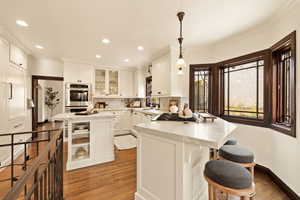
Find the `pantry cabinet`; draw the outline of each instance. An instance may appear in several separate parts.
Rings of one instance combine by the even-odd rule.
[[[26,54],[19,48],[5,40],[0,37],[0,94],[0,111],[1,115],[0,120],[0,132],[14,132],[23,131],[25,127],[26,115],[27,115],[26,108],[27,91],[26,84],[26,73],[27,61]]]

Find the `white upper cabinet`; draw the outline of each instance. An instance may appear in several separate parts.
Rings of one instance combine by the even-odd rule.
[[[94,82],[94,70],[93,66],[86,64],[73,63],[69,62],[64,62],[64,80],[65,82],[78,83],[88,83],[90,84]]]
[[[161,57],[157,59],[152,62],[152,95],[155,96],[166,96],[171,95],[171,94],[170,88],[171,90],[170,82],[171,84],[170,80],[171,76],[170,77],[171,72],[171,68],[170,63],[171,62],[170,55],[168,54],[166,55]]]
[[[137,69],[134,73],[134,96],[138,98],[145,98],[146,94],[146,79],[145,74],[143,70],[144,69]]]
[[[10,62],[11,63],[25,69],[27,68],[27,57],[25,53],[19,48],[16,46],[12,44],[10,46],[10,54],[9,58]]]
[[[114,70],[102,69],[96,68],[94,74],[94,82],[95,88],[94,93],[94,97],[106,97],[110,96],[111,97],[115,97],[119,96],[120,92],[119,90],[120,84],[120,77],[119,72],[118,70]]]
[[[134,91],[134,73],[133,71],[129,71],[121,70],[120,73],[120,96],[123,97],[133,97],[135,96]]]

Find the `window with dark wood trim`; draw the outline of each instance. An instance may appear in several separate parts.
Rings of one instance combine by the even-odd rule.
[[[211,112],[211,83],[212,85],[211,78],[211,70],[209,66],[207,65],[196,65],[190,67],[190,100],[191,104],[190,106],[194,113],[195,112],[202,112],[200,113],[207,112]]]
[[[296,30],[269,49],[225,61],[215,64],[198,64],[190,66],[190,103],[193,111],[207,111],[228,121],[239,123],[272,128],[283,133],[296,137]],[[199,81],[203,79],[208,80],[208,97],[201,92]],[[207,77],[197,77],[208,73]],[[206,99],[203,101],[198,99]]]
[[[272,61],[273,66],[272,81],[273,85],[272,90],[272,123],[271,127],[277,130],[292,136],[296,136],[296,32],[293,32],[282,40],[276,44],[271,48],[272,52]]]
[[[220,99],[222,107],[221,116],[230,121],[254,125],[266,126],[267,122],[265,113],[268,107],[265,108],[266,94],[268,94],[266,86],[267,84],[267,75],[268,67],[269,51],[265,50],[226,61],[222,63],[221,74],[221,99]]]

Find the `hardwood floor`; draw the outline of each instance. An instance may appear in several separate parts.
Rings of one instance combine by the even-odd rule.
[[[115,151],[116,155],[116,160],[113,162],[80,169],[71,171],[65,171],[64,176],[64,196],[66,200],[134,200],[134,193],[136,190],[136,149],[130,149],[132,150]],[[255,176],[257,196],[255,196],[255,200],[289,200],[289,198],[272,182],[269,177],[257,171]],[[1,182],[0,200],[3,193],[3,189],[5,188],[9,188],[9,182]],[[9,175],[10,170],[5,170],[0,173],[0,179]],[[65,142],[64,149],[64,163],[66,163],[67,155],[67,145]],[[41,129],[46,129],[50,126],[45,127],[41,127]]]

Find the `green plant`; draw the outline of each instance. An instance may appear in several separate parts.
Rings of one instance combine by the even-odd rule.
[[[53,113],[53,111],[60,102],[60,99],[58,97],[59,91],[54,91],[52,87],[46,87],[45,96],[45,104],[48,108],[50,111],[50,117],[52,117]]]

